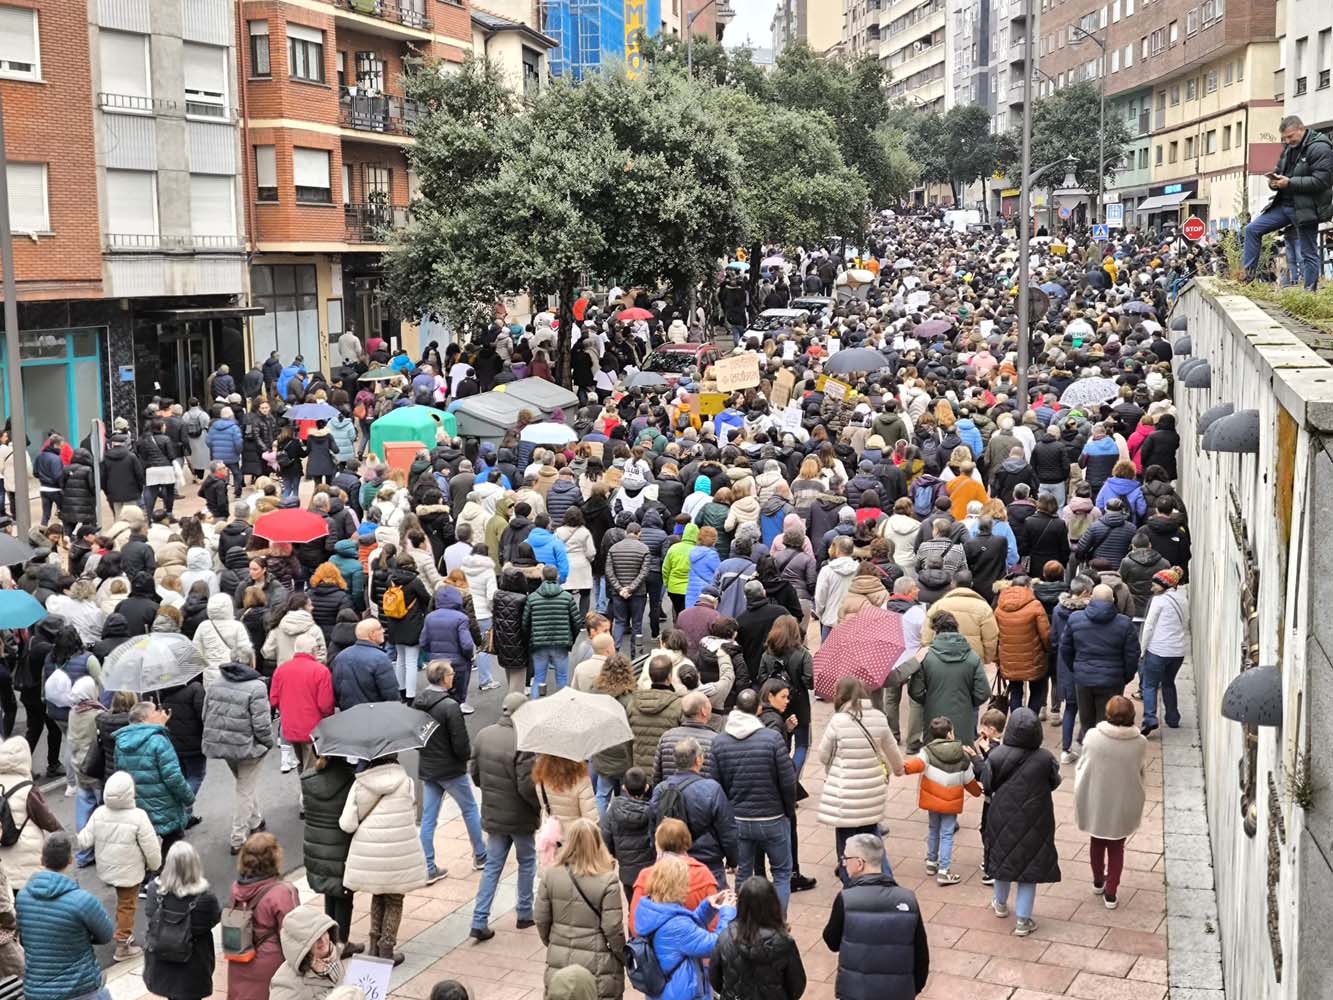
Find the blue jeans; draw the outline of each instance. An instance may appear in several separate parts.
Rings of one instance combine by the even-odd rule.
[[[472,928],[483,928],[487,926],[496,890],[511,847],[517,852],[518,876],[516,914],[518,919],[529,920],[533,918],[535,877],[537,864],[534,834],[492,834],[486,837],[486,865],[475,899]]]
[[[958,826],[958,815],[948,813],[928,812],[929,821],[927,843],[927,861],[937,862],[941,871],[948,871],[951,867],[954,839]]]
[[[604,576],[598,576],[595,584],[593,597],[596,609],[598,613],[605,615],[608,609],[608,592]]]
[[[185,779],[193,792],[197,795],[206,775],[207,759],[201,756],[197,757],[179,757],[180,768]]]
[[[634,658],[637,649],[636,636],[641,629],[646,598],[645,594],[633,594],[628,598],[622,598],[617,592],[610,595],[610,604],[613,622],[612,635],[617,651],[621,649],[621,643],[628,632],[630,643],[630,658]]]
[[[1066,500],[1067,486],[1065,481],[1058,483],[1039,483],[1039,493],[1044,492],[1050,493],[1057,501],[1059,507],[1064,507]]]
[[[590,773],[594,787],[599,816],[604,816],[613,795],[619,793],[621,785],[621,780],[599,774],[590,768]]]
[[[808,755],[810,739],[810,724],[800,725],[793,731],[794,742],[793,747],[793,766],[797,779],[800,779],[804,764]]]
[[[493,682],[492,665],[493,656],[489,653],[483,652],[488,636],[491,630],[492,622],[491,618],[479,618],[477,623],[482,636],[482,645],[478,650],[475,663],[478,674],[479,685]]]
[[[486,854],[486,844],[481,826],[479,810],[468,775],[464,774],[445,781],[423,779],[422,812],[420,827],[420,837],[428,867],[434,867],[435,861],[434,844],[434,834],[443,797],[447,795],[459,806],[468,834],[474,856],[479,857]]]
[[[1029,682],[1013,681],[1008,682],[1009,703],[1011,712],[1023,706],[1023,699],[1025,683],[1027,688],[1027,707],[1035,713],[1039,712],[1044,708],[1048,685],[1048,678],[1044,677]]]
[[[554,687],[549,693],[553,694],[568,684],[568,651],[557,647],[539,647],[532,650],[533,678],[530,696],[533,700],[540,697],[542,687],[546,680],[549,668],[554,671]]]
[[[75,833],[82,831],[97,807],[99,797],[97,789],[88,789],[80,786],[77,791],[75,801]],[[76,855],[76,863],[81,867],[90,864],[95,858],[95,850],[91,848],[87,850],[78,851]]]
[[[1180,717],[1177,705],[1176,677],[1183,663],[1183,656],[1166,657],[1149,652],[1144,654],[1140,670],[1140,684],[1143,696],[1143,715],[1142,724],[1156,726],[1158,722],[1157,710],[1158,690],[1160,686],[1166,725],[1171,728],[1179,727]]]
[[[1027,920],[1031,919],[1035,901],[1036,883],[1019,883],[1017,887],[1015,902],[1015,916],[1019,919]],[[997,880],[994,884],[994,900],[1007,906],[1010,893],[1011,883]]]
[[[243,488],[243,480],[242,467],[240,462],[226,463],[229,471],[234,493],[234,497],[238,499],[241,497]]]
[[[737,817],[736,822],[739,845],[739,859],[737,871],[737,884],[742,883],[754,873],[756,853],[761,849],[771,868],[771,878],[785,914],[790,896],[790,882],[793,871],[789,822],[786,817],[768,820],[751,820]]]
[[[1316,222],[1297,224],[1292,222],[1287,206],[1277,205],[1265,211],[1251,220],[1244,229],[1243,269],[1250,277],[1257,268],[1262,247],[1262,237],[1269,233],[1284,229],[1287,242],[1296,245],[1300,259],[1302,280],[1306,288],[1312,291],[1317,287],[1320,269]],[[1288,254],[1289,264],[1293,259],[1293,254]]]
[[[855,835],[869,833],[883,838],[884,832],[878,824],[858,827],[835,827],[835,838],[837,865],[837,873],[844,886],[849,885],[850,881],[843,865],[845,847],[848,840]],[[882,860],[882,873],[892,880],[893,874],[886,848]]]
[[[1067,752],[1071,749],[1078,716],[1077,702],[1075,698],[1068,698],[1064,700],[1062,720],[1062,750]]]
[[[281,499],[285,500],[298,498],[301,479],[300,475],[294,476],[281,476]]]

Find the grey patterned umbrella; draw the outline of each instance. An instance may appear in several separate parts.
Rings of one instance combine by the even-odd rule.
[[[1060,398],[1060,407],[1077,408],[1108,401],[1116,396],[1119,387],[1113,379],[1101,377],[1090,377],[1076,381],[1067,388]]]
[[[320,756],[335,756],[358,760],[373,760],[384,755],[424,747],[440,724],[428,713],[397,702],[362,703],[323,720],[312,732],[312,740]]]
[[[102,667],[102,684],[105,689],[111,691],[123,690],[139,693],[161,690],[182,685],[203,672],[207,663],[193,643],[181,633],[149,633],[135,638],[119,646],[110,653]]]
[[[584,760],[601,751],[634,739],[623,709],[611,696],[582,692],[566,687],[554,694],[521,706],[512,716],[517,735],[516,750],[549,754],[572,760]]]

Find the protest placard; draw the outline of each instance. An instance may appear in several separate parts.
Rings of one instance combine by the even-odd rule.
[[[756,387],[760,384],[759,355],[753,351],[720,359],[713,365],[713,374],[719,392],[728,393],[742,389]]]
[[[786,406],[792,396],[796,380],[794,372],[788,369],[784,369],[775,378],[770,398],[771,405],[776,408]]]

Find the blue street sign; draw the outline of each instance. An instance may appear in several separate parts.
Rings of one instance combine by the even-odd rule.
[[[1106,242],[1109,238],[1109,226],[1106,224],[1094,224],[1091,228],[1091,234],[1094,241]]]

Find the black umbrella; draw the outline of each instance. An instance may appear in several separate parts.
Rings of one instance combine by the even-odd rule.
[[[0,565],[10,566],[28,561],[36,555],[36,550],[30,545],[6,533],[0,533]]]
[[[312,739],[319,755],[344,757],[357,760],[372,760],[385,755],[423,747],[438,726],[434,718],[427,713],[398,702],[362,703],[323,720],[312,732]]]
[[[891,366],[891,362],[879,351],[869,348],[851,348],[842,350],[828,358],[824,364],[824,371],[837,374],[848,373],[875,372]]]

